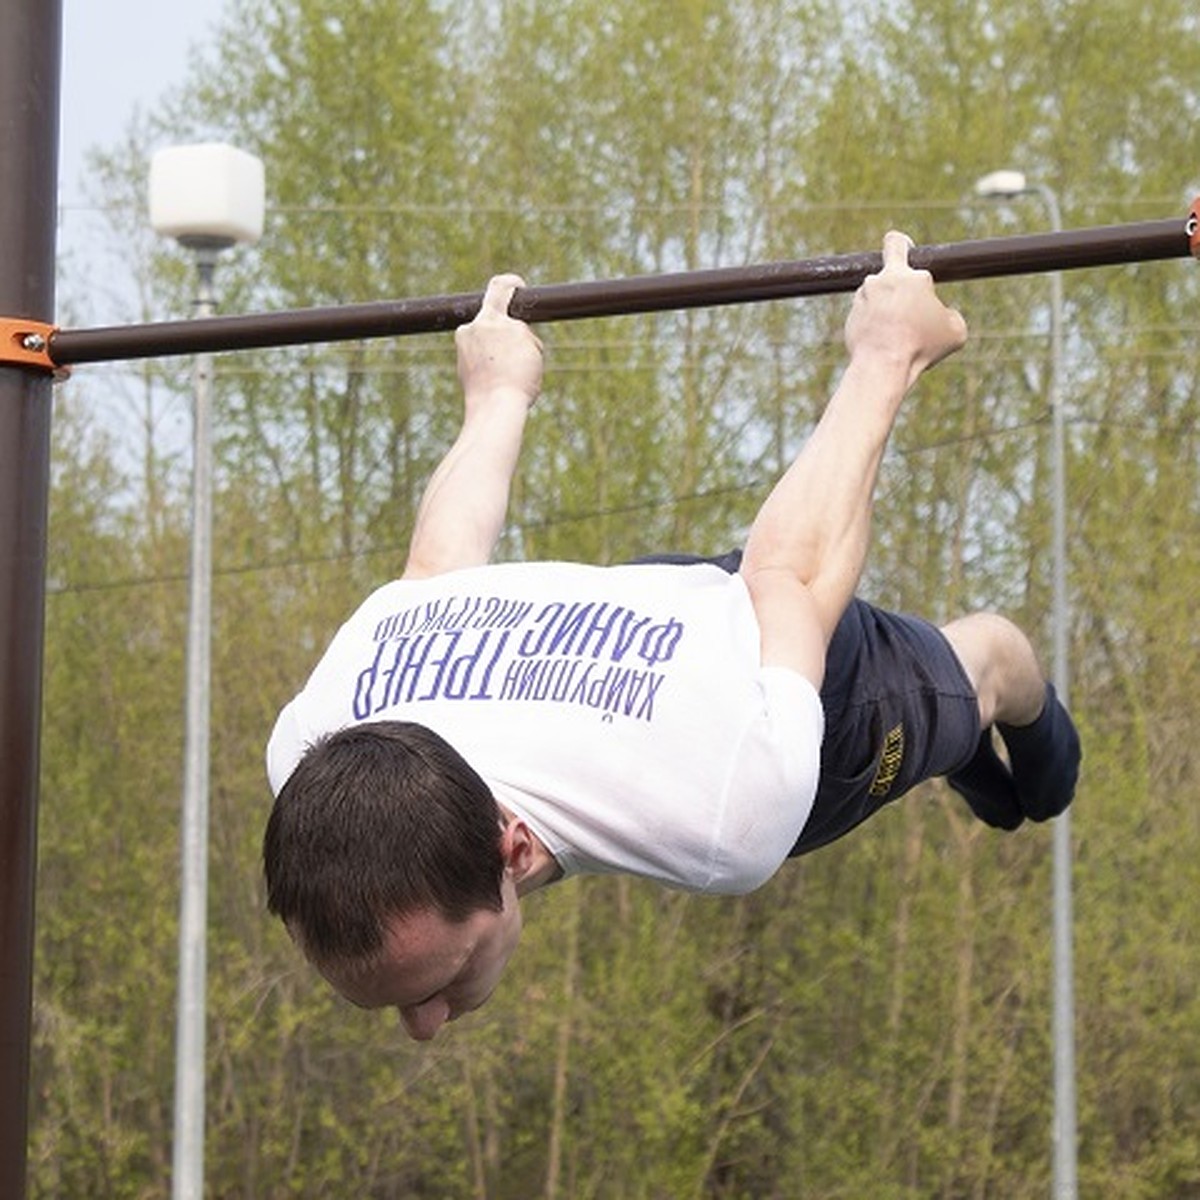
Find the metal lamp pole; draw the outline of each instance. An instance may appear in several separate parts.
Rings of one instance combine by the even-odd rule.
[[[193,369],[193,457],[190,586],[186,669],[185,735],[181,846],[181,873],[172,1193],[175,1200],[201,1200],[203,1184],[205,1090],[207,891],[209,803],[212,552],[212,464],[211,425],[213,354],[197,353]],[[217,255],[232,242],[194,240],[183,243],[193,250],[197,269],[196,318],[213,316],[215,298],[213,282]]]
[[[1077,1196],[1077,1115],[1074,1017],[1072,856],[1071,811],[1069,807],[1052,822],[1054,993],[1053,1016],[1054,1069],[1054,1194],[1057,1200],[1074,1200]],[[1065,425],[1062,397],[1063,331],[1063,296],[1061,271],[1050,273],[1051,295],[1050,323],[1051,370],[1048,390],[1052,422],[1052,679],[1062,704],[1069,706],[1068,624],[1069,606],[1067,587]],[[1023,195],[1037,195],[1045,205],[1055,234],[1062,231],[1061,210],[1056,192],[1044,183],[1029,184],[1019,171],[998,171],[981,179],[976,186],[977,195],[994,198],[1012,198]]]
[[[213,352],[197,351],[193,369],[193,448],[192,515],[181,836],[181,873],[172,1193],[173,1200],[202,1200],[204,1183],[205,1073],[209,800],[212,570],[212,422]],[[262,226],[262,167],[259,161],[228,146],[209,144],[161,150],[152,162],[150,194],[151,221],[158,232],[174,237],[193,254],[197,270],[196,319],[212,318],[215,306],[214,275],[218,254],[241,241],[256,241]]]

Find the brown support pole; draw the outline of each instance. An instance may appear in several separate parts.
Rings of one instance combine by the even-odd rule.
[[[20,1200],[26,1195],[32,998],[37,797],[52,377],[39,368],[0,362],[0,1198]],[[54,296],[61,0],[4,0],[0,67],[0,317],[52,320]]]

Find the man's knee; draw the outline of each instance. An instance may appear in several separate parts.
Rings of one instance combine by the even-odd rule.
[[[942,630],[963,666],[977,694],[982,725],[986,727],[998,721],[1021,726],[1036,719],[1045,699],[1045,680],[1032,645],[1020,628],[1007,618],[991,612],[977,612],[950,622]]]

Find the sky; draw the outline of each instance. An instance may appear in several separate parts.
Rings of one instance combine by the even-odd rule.
[[[93,146],[109,146],[119,140],[137,108],[152,110],[164,93],[184,75],[191,45],[208,41],[225,8],[222,0],[63,0],[63,39],[60,130],[60,199],[65,206],[81,202],[80,188],[84,155]]]
[[[112,236],[95,210],[88,208],[85,158],[90,150],[112,148],[121,142],[136,111],[152,112],[167,92],[184,77],[193,45],[209,45],[225,9],[225,0],[64,0],[60,98],[59,220],[57,232],[59,321],[66,327],[125,324],[136,307],[128,283],[112,265]],[[94,364],[76,373],[87,382],[87,395],[123,443],[138,447],[137,410],[127,402],[124,364]],[[186,446],[190,437],[190,413],[185,404],[171,402],[157,426],[165,446]]]
[[[111,266],[112,240],[96,210],[88,207],[86,160],[89,150],[113,148],[121,142],[136,112],[153,112],[166,94],[185,77],[192,48],[211,44],[226,7],[225,0],[64,0],[60,92],[59,222],[57,233],[60,319],[64,325],[117,324],[129,319],[130,303],[125,286]]]

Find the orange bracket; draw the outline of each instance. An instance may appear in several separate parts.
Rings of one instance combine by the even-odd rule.
[[[1194,257],[1200,258],[1200,196],[1193,201],[1186,227],[1186,231],[1189,235],[1191,252]]]
[[[51,340],[58,327],[46,323],[28,319],[0,317],[0,365],[14,365],[41,369],[52,373],[59,379],[65,378],[70,372],[57,365],[50,356]]]

